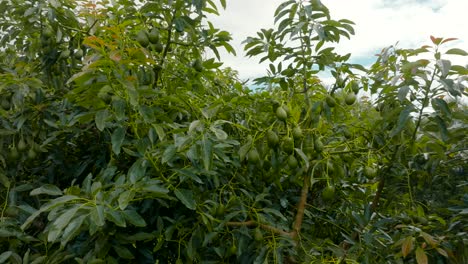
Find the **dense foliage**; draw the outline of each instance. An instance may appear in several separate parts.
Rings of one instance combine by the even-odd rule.
[[[352,20],[332,20],[329,10],[318,1],[289,0],[280,5],[274,15],[276,28],[262,30],[244,42],[247,54],[269,62],[268,75],[254,80],[259,89],[252,90],[239,80],[235,70],[221,67],[219,48],[235,53],[229,42],[231,35],[207,21],[206,16],[226,7],[226,0],[71,1],[59,0],[3,0],[0,4],[0,51],[0,263],[337,263],[468,263],[467,137],[466,87],[468,67],[452,63],[453,56],[468,56],[466,51],[449,46],[456,39],[431,37],[428,45],[411,50],[392,46],[382,50],[374,64],[368,68],[347,62],[351,54],[339,55],[333,49],[342,38],[350,38],[354,32]],[[323,71],[331,72],[335,80],[332,86],[325,85],[318,76]]]

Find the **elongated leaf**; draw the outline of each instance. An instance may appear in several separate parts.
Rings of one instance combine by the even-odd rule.
[[[7,252],[2,252],[4,253],[0,254],[0,263],[6,263],[6,262],[10,257],[13,253],[12,251],[5,251]]]
[[[252,147],[252,141],[250,138],[244,145],[240,147],[239,151],[238,155],[239,154],[240,161],[243,161],[245,158],[248,152]]]
[[[437,65],[438,67],[441,72],[442,76],[447,76],[451,68],[451,61],[447,60],[440,59],[442,60],[437,60]]]
[[[438,246],[438,244],[437,240],[434,239],[434,237],[425,232],[421,231],[420,234],[429,245],[434,248],[437,246]]]
[[[92,211],[90,216],[93,221],[93,223],[100,227],[104,226],[105,222],[104,212],[104,208],[103,205],[96,205]]]
[[[468,52],[467,52],[464,50],[457,48],[451,48],[453,49],[449,49],[446,53],[447,54],[459,55],[463,56],[467,56],[468,54]]]
[[[298,148],[295,148],[296,153],[300,155],[299,156],[303,159],[305,165],[305,169],[308,169],[310,165],[309,164],[309,160],[308,158],[302,150]]]
[[[211,168],[212,161],[213,157],[213,149],[211,140],[207,139],[209,138],[204,137],[202,141],[203,159],[204,169],[206,170],[210,170]]]
[[[287,221],[287,218],[279,211],[275,209],[271,208],[264,208],[263,210],[264,212],[272,214],[277,216],[282,219],[282,220]]]
[[[138,181],[145,175],[146,171],[146,161],[144,158],[140,158],[131,166],[128,172],[128,175],[130,182],[134,184],[135,183]]]
[[[195,210],[196,208],[196,204],[193,193],[191,190],[183,189],[176,189],[174,192],[177,198],[188,208],[192,210]]]
[[[226,140],[228,138],[228,134],[223,130],[219,128],[214,127],[210,127],[210,130],[214,133],[218,140]]]
[[[55,195],[60,195],[64,194],[62,192],[57,186],[49,184],[45,184],[40,187],[33,190],[30,193],[31,196],[42,194]]]
[[[146,226],[146,223],[144,219],[134,210],[127,210],[123,211],[124,218],[130,223],[138,227],[142,227]]]
[[[121,212],[111,209],[107,210],[106,209],[105,216],[106,214],[106,219],[112,222],[118,226],[121,227],[126,227],[126,223],[123,215]]]
[[[405,126],[410,116],[410,113],[414,111],[414,109],[413,105],[408,105],[405,109],[401,111],[399,116],[397,125],[390,135],[392,137],[396,135],[400,132],[402,131],[402,130]]]
[[[71,220],[75,215],[80,208],[81,205],[77,204],[79,205],[76,205],[66,211],[55,220],[52,225],[54,229],[57,229],[61,231],[68,225]],[[51,238],[49,235],[48,240],[49,241],[54,241],[57,239],[55,238]]]
[[[428,258],[425,252],[424,251],[421,247],[418,247],[415,252],[416,256],[416,260],[418,264],[427,264],[428,262]]]
[[[224,10],[225,8],[226,10],[226,0],[220,0],[221,4]]]
[[[175,156],[176,152],[176,147],[173,145],[171,145],[167,147],[164,152],[161,161],[162,164],[167,163]]]
[[[405,100],[408,93],[410,89],[409,90],[409,86],[405,85],[405,86],[400,87],[398,93],[398,100],[399,98],[400,102],[403,102]]]
[[[153,128],[154,128],[157,134],[160,141],[163,141],[165,139],[165,135],[166,135],[164,131],[163,127],[157,124],[153,124]]]
[[[9,180],[4,173],[0,171],[0,182],[4,187],[9,188],[11,183],[10,182]]]
[[[95,120],[96,128],[97,126],[98,130],[103,131],[105,127],[105,122],[109,115],[109,113],[107,109],[103,109],[105,110],[101,110],[96,113]]]
[[[64,231],[63,232],[61,242],[62,247],[63,247],[72,239],[77,235],[79,234],[79,231],[85,219],[86,219],[87,215],[81,215],[70,221],[70,222],[66,227]]]
[[[452,114],[450,109],[445,100],[439,98],[435,98],[431,101],[432,103],[433,108],[437,110],[445,116],[451,118]]]
[[[414,246],[413,242],[414,240],[412,236],[410,236],[405,238],[402,244],[402,250],[401,248],[402,254],[402,256],[405,257],[413,250],[413,246]]]
[[[123,143],[125,138],[126,130],[122,127],[118,127],[112,134],[111,136],[112,150],[116,155],[119,155],[121,150],[121,147]]]
[[[447,127],[445,122],[440,116],[436,116],[435,119],[436,122],[439,128],[439,130],[441,137],[444,142],[447,142],[449,139]]]
[[[166,194],[170,191],[166,188],[161,186],[157,183],[152,182],[148,182],[143,185],[142,190],[149,192],[153,194],[159,195],[166,196],[165,193]]]
[[[65,226],[67,226],[71,219],[73,218],[80,207],[77,205],[67,211],[61,215],[53,222],[52,227],[49,231],[47,235],[47,241],[51,242],[55,242],[60,236],[64,230]]]
[[[436,248],[437,252],[441,255],[447,258],[449,257],[448,254],[444,249],[440,248]]]
[[[132,259],[136,258],[134,256],[128,248],[121,246],[117,245],[113,245],[114,250],[119,256],[120,257],[124,259]]]
[[[55,207],[73,200],[77,200],[82,198],[72,195],[67,195],[55,199],[42,206],[40,209],[35,212],[29,217],[27,219],[23,224],[21,227],[22,230],[25,230],[34,220],[37,217],[43,212],[45,212]]]
[[[118,201],[119,207],[121,210],[125,210],[128,205],[133,199],[135,195],[135,192],[132,190],[127,190],[125,191],[119,195]]]

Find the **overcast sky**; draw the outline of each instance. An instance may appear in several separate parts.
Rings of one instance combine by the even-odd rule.
[[[416,48],[425,44],[430,44],[430,35],[437,37],[455,37],[459,39],[451,44],[452,46],[468,50],[468,0],[358,0],[354,1],[346,0],[321,0],[330,9],[331,18],[337,20],[345,18],[356,22],[354,27],[356,34],[349,40],[345,39],[337,45],[337,51],[343,54],[352,53],[351,61],[367,65],[375,59],[374,55],[383,48],[399,42],[399,48]],[[237,58],[226,54],[221,55],[226,67],[229,66],[239,71],[240,76],[243,80],[255,78],[266,74],[266,64],[260,65],[257,57],[247,59],[244,55],[243,46],[241,42],[249,36],[255,36],[260,29],[273,27],[273,14],[278,5],[285,1],[279,0],[227,0],[227,9],[221,11],[220,17],[210,17],[210,21],[214,22],[215,26],[228,31],[234,36],[232,43],[237,52]],[[468,59],[464,56],[455,59],[464,65],[468,63]]]

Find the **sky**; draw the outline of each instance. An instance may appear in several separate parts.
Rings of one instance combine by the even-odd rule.
[[[455,47],[464,49],[468,51],[468,0],[320,0],[323,4],[329,8],[332,19],[337,20],[346,18],[355,22],[355,35],[348,41],[345,37],[336,47],[336,51],[341,54],[352,53],[351,62],[369,65],[375,60],[375,56],[381,49],[397,43],[399,48],[416,48],[430,43],[430,36],[449,38],[454,37],[459,39],[451,43],[449,47]],[[258,64],[259,57],[248,58],[244,56],[243,46],[242,42],[249,36],[255,36],[260,29],[274,27],[273,20],[274,11],[283,0],[227,0],[227,9],[220,11],[220,17],[209,17],[216,27],[229,31],[233,37],[232,44],[237,53],[236,57],[222,52],[221,59],[225,65],[237,70],[242,80],[253,79],[266,74],[267,64]],[[459,64],[464,65],[468,64],[468,58],[458,56],[452,58]]]

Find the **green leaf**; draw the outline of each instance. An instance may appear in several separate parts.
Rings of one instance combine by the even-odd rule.
[[[405,86],[400,87],[398,93],[398,100],[399,98],[400,102],[403,102],[405,100],[410,89],[409,86],[405,85]]]
[[[191,190],[183,189],[176,189],[174,192],[177,198],[188,208],[192,210],[195,210],[196,208],[196,204],[193,193]]]
[[[449,72],[451,68],[451,61],[447,60],[446,60],[440,59],[442,60],[437,60],[437,65],[440,71],[441,71],[441,75],[445,77]]]
[[[163,141],[165,139],[165,135],[166,135],[163,128],[159,125],[158,124],[154,124],[152,125],[156,132],[160,141]]]
[[[91,213],[91,218],[95,224],[99,227],[100,227],[104,226],[105,222],[104,211],[104,206],[102,205],[96,205]]]
[[[4,187],[9,188],[11,183],[10,182],[9,180],[4,173],[0,171],[0,182]]]
[[[289,0],[289,1],[284,2],[279,5],[275,11],[274,15],[275,17],[278,16],[279,13],[285,8],[290,5],[295,3],[297,1],[293,0]]]
[[[463,56],[467,56],[468,54],[468,52],[467,52],[464,50],[457,48],[451,48],[453,49],[449,49],[446,53],[447,54],[459,55]]]
[[[121,147],[124,141],[125,137],[126,131],[127,130],[120,126],[116,129],[115,129],[111,136],[112,150],[118,156],[121,150]]]
[[[142,190],[145,191],[158,195],[166,196],[166,195],[169,191],[167,188],[160,186],[158,182],[153,181],[149,180],[151,181],[145,181],[144,185],[142,186]]]
[[[134,259],[134,257],[130,250],[125,247],[117,245],[113,245],[114,250],[119,256],[120,257],[124,259]]]
[[[53,200],[49,202],[44,205],[38,210],[33,213],[30,217],[28,217],[21,227],[22,230],[25,230],[34,220],[37,217],[43,212],[45,212],[58,206],[66,203],[70,201],[75,200],[81,199],[82,198],[72,195],[66,195],[61,197],[60,197]]]
[[[72,218],[75,216],[76,212],[80,209],[80,205],[75,205],[75,206],[68,210],[57,218],[52,224],[52,227],[47,235],[47,241],[51,242],[55,242],[60,236],[64,230],[65,226],[67,226]]]
[[[144,158],[140,158],[131,166],[128,172],[129,181],[133,184],[134,184],[138,181],[145,175],[146,171],[147,163],[145,159]]]
[[[410,116],[410,113],[414,111],[414,106],[412,105],[407,105],[404,110],[401,111],[399,116],[397,125],[395,129],[390,133],[390,137],[393,137],[403,130],[402,129],[405,127],[405,126]]]
[[[126,227],[126,223],[123,215],[121,212],[111,209],[107,208],[106,212],[105,210],[106,219],[112,222],[118,226],[121,227]],[[119,206],[120,208],[120,204],[119,202]]]
[[[297,148],[295,148],[296,153],[299,154],[299,155],[303,160],[305,164],[305,168],[308,169],[309,167],[309,160],[307,156],[301,149]]]
[[[81,206],[81,204],[76,204],[78,205],[75,205],[71,208],[67,210],[57,218],[55,220],[52,224],[52,228],[55,229],[57,229],[61,231],[68,225],[71,220],[75,215],[80,208]],[[55,241],[55,237],[54,239],[51,239],[49,236],[48,240],[51,241]]]
[[[66,227],[62,234],[61,245],[63,247],[72,239],[77,235],[78,235],[81,227],[83,223],[87,216],[88,215],[81,215],[71,220],[71,221]]]
[[[98,130],[103,131],[105,127],[105,122],[109,115],[109,111],[106,109],[102,110],[101,110],[96,113],[95,120],[96,128],[97,126]]]
[[[13,253],[12,251],[5,251],[7,252],[2,252],[4,253],[0,254],[0,263],[6,263],[6,262],[10,257]]]
[[[238,155],[239,154],[240,161],[243,161],[245,158],[247,154],[252,147],[252,140],[250,137],[244,145],[240,147],[239,151]]]
[[[453,117],[452,116],[451,110],[445,100],[444,100],[440,98],[433,98],[431,102],[434,109],[441,113],[445,116],[449,118]]]
[[[165,150],[162,157],[161,162],[163,164],[167,163],[175,156],[176,152],[176,146],[174,145],[169,145]]]
[[[121,99],[117,99],[112,101],[112,105],[114,109],[114,113],[117,120],[117,121],[121,121],[125,119],[126,116],[125,115],[126,104],[125,100]]]
[[[218,140],[226,140],[228,138],[228,134],[223,130],[219,128],[213,127],[214,126],[210,127],[210,130],[214,133]]]
[[[202,141],[203,159],[204,169],[206,170],[210,170],[211,168],[212,161],[213,157],[213,154],[212,141],[205,137],[203,137]]]
[[[49,184],[45,184],[40,187],[33,190],[30,193],[31,196],[42,194],[55,195],[60,195],[64,194],[62,192],[57,186]]]
[[[146,225],[146,223],[144,219],[134,210],[127,210],[123,211],[124,218],[130,223],[138,227],[145,227]]]
[[[442,140],[445,142],[447,142],[449,139],[448,134],[447,127],[444,120],[439,116],[437,116],[436,115],[435,120],[439,128],[439,131],[441,135]]]
[[[125,191],[119,195],[118,201],[119,207],[121,210],[125,210],[128,205],[133,199],[135,195],[135,192],[132,190],[127,190]]]
[[[263,211],[267,213],[275,215],[282,219],[283,221],[287,221],[287,218],[279,211],[275,209],[271,208],[264,208]]]

